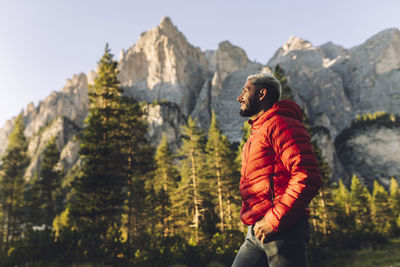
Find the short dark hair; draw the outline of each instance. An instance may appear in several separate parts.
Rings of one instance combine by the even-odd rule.
[[[253,74],[248,76],[246,81],[251,81],[251,84],[256,86],[258,90],[265,88],[267,89],[267,99],[270,104],[273,104],[277,102],[280,98],[282,94],[282,88],[281,84],[277,78],[276,78],[271,74],[264,73],[261,73],[257,74]]]

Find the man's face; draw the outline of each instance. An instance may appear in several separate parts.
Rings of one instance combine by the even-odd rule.
[[[257,86],[252,85],[251,81],[247,81],[243,88],[241,93],[237,99],[238,103],[239,101],[241,105],[240,115],[243,117],[250,117],[256,114],[260,111],[260,103],[261,103],[257,97],[258,96],[258,92],[259,90],[255,87]]]

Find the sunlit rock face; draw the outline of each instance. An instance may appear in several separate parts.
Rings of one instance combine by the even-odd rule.
[[[176,103],[180,106],[182,111],[186,116],[190,114],[194,107],[197,98],[204,83],[209,77],[207,62],[205,55],[200,49],[189,44],[184,36],[172,23],[168,17],[162,19],[161,23],[153,29],[142,34],[136,44],[123,53],[119,61],[119,78],[124,88],[127,95],[133,96],[140,101],[165,100]]]
[[[14,117],[11,119],[6,121],[6,122],[0,130],[0,155],[4,155],[3,154],[7,148],[8,142],[8,137],[11,133],[14,128],[15,121],[16,117]]]
[[[85,74],[81,74],[77,75],[74,75],[72,79],[68,79],[63,89],[59,92],[52,92],[45,100],[41,101],[36,109],[31,108],[32,112],[29,112],[29,107],[28,107],[25,118],[25,123],[26,127],[25,131],[25,135],[29,137],[38,131],[50,121],[60,116],[64,116],[68,118],[78,126],[82,126],[84,118],[86,117],[88,109],[88,86],[87,79]]]
[[[236,71],[246,68],[250,62],[244,50],[236,46],[234,46],[228,41],[224,41],[219,44],[218,49],[215,53],[215,72],[212,79],[212,92],[213,96],[217,96],[223,87],[223,83],[227,77]]]
[[[396,29],[390,29],[377,34],[358,46],[348,49],[330,42],[319,46],[297,37],[291,37],[265,65],[249,60],[244,50],[227,41],[221,42],[216,50],[203,51],[189,43],[185,37],[172,22],[169,18],[163,18],[158,26],[142,34],[136,44],[121,52],[118,62],[118,77],[127,95],[146,102],[145,114],[149,127],[149,137],[156,147],[164,133],[176,150],[180,140],[180,128],[187,120],[188,116],[195,118],[199,126],[206,132],[209,127],[212,109],[217,116],[222,130],[232,142],[239,142],[241,138],[240,128],[247,119],[240,117],[237,99],[248,75],[261,72],[272,73],[277,63],[283,68],[296,101],[308,116],[315,134],[314,138],[321,148],[324,157],[331,168],[336,179],[351,177],[353,170],[362,175],[356,167],[356,163],[344,163],[341,153],[334,144],[338,135],[351,125],[356,116],[381,110],[389,113],[400,114],[400,32]],[[63,89],[48,96],[36,106],[30,104],[23,112],[26,129],[25,133],[29,139],[30,155],[40,158],[41,148],[48,137],[42,135],[53,126],[57,135],[63,134],[63,142],[59,141],[58,145],[62,153],[61,167],[70,169],[78,160],[79,142],[72,136],[83,127],[88,111],[88,84],[92,83],[96,73],[93,71],[86,75],[82,74],[76,75],[69,79]],[[7,137],[14,127],[14,117],[0,129],[0,154],[4,152],[8,144]],[[383,139],[381,131],[372,131],[370,138],[378,134],[382,143],[389,144],[393,139]],[[38,163],[29,167],[28,175],[37,170]],[[54,124],[59,118],[65,118],[63,123]],[[394,172],[387,173],[396,177],[394,168],[388,168]],[[370,154],[360,154],[367,158]],[[384,175],[376,175],[384,179]]]

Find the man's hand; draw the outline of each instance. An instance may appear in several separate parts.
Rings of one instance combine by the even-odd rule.
[[[257,239],[258,239],[263,243],[266,238],[271,236],[274,234],[274,230],[273,229],[269,224],[265,222],[264,217],[262,219],[257,222],[256,223],[254,227],[254,233]]]

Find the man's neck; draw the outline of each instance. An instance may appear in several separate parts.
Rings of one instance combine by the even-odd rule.
[[[270,104],[267,105],[264,107],[257,113],[250,117],[251,120],[254,121],[256,119],[261,115],[272,107],[272,105],[268,105]]]
[[[267,111],[267,109],[263,109],[261,110],[257,113],[250,117],[251,120],[254,121],[256,119],[266,111]]]

